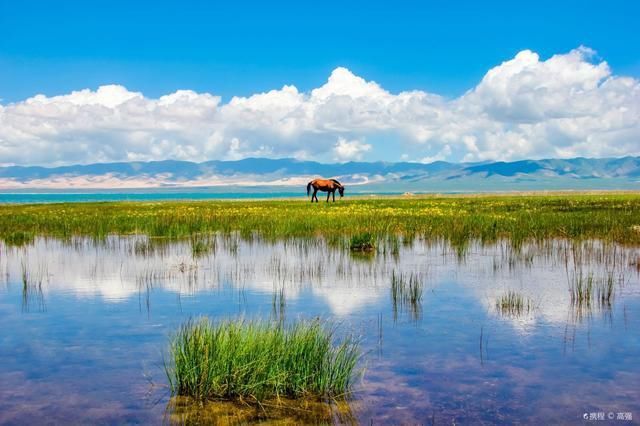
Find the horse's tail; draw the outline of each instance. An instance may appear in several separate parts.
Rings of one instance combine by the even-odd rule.
[[[310,181],[307,185],[307,196],[311,195],[310,194],[311,187],[312,185],[312,181]]]

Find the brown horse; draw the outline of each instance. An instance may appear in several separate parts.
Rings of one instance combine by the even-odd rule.
[[[344,186],[334,179],[315,179],[307,184],[307,195],[309,196],[311,188],[313,187],[314,191],[311,198],[311,202],[315,201],[318,202],[317,192],[320,190],[328,193],[326,202],[328,202],[331,195],[333,195],[333,200],[335,203],[335,191],[338,190],[340,197],[344,197]]]

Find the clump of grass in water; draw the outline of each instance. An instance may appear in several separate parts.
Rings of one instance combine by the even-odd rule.
[[[585,277],[581,271],[580,273],[573,276],[570,282],[570,291],[571,303],[574,305],[590,305],[592,299],[594,287],[594,279],[593,274],[589,274]]]
[[[610,305],[613,298],[614,292],[614,278],[612,274],[610,274],[597,286],[596,293],[596,297],[600,304],[601,305]]]
[[[520,316],[529,313],[533,308],[533,304],[530,299],[514,291],[510,291],[496,299],[496,310],[503,315],[510,316]]]
[[[139,239],[134,242],[133,247],[133,253],[138,256],[146,257],[147,256],[151,256],[154,252],[154,247],[152,243],[149,239]]]
[[[385,255],[389,254],[397,259],[399,257],[400,249],[400,239],[397,235],[389,234],[385,238],[386,240],[383,246],[383,252]]]
[[[30,270],[27,264],[24,260],[21,263],[21,276],[23,285],[22,292],[22,307],[23,311],[27,312],[30,310],[34,295],[37,305],[37,309],[43,313],[46,309],[43,290],[43,280],[48,274],[45,265],[41,265],[35,272],[35,276]]]
[[[170,362],[164,365],[173,395],[189,396],[201,401],[215,399],[239,399],[258,402],[279,397],[296,398],[310,396],[335,398],[347,395],[350,390],[356,364],[360,354],[358,342],[351,336],[347,336],[338,343],[334,343],[333,331],[318,321],[302,322],[283,327],[273,323],[257,321],[228,321],[213,323],[205,318],[197,320],[190,320],[179,328],[170,343]]]
[[[423,284],[417,274],[411,273],[407,275],[393,271],[392,272],[392,280],[391,284],[392,292],[392,298],[397,301],[414,303],[421,302],[423,291]]]
[[[349,244],[350,250],[360,252],[372,252],[375,248],[375,239],[372,234],[367,232],[351,236]]]
[[[215,251],[216,248],[215,239],[206,239],[202,237],[194,234],[191,238],[191,247],[192,255],[193,259],[204,256],[210,252]]]
[[[391,285],[391,293],[394,318],[397,318],[398,306],[403,307],[408,306],[414,319],[418,319],[420,317],[421,309],[421,303],[423,292],[423,283],[419,278],[417,274],[411,273],[407,275],[393,271],[392,270]]]
[[[613,274],[609,274],[604,279],[596,280],[592,274],[585,275],[581,272],[572,277],[570,284],[570,295],[572,305],[589,307],[593,303],[597,303],[603,306],[611,305],[614,295],[615,282]]]

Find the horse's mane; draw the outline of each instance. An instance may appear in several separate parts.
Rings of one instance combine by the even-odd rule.
[[[335,179],[330,179],[330,180],[340,186],[342,186],[342,184],[338,181]]]

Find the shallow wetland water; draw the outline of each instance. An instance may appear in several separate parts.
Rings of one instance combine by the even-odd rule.
[[[612,424],[632,424],[640,415],[640,248],[588,241],[574,242],[559,240],[525,244],[514,249],[507,240],[486,246],[475,242],[462,249],[441,241],[386,241],[372,253],[358,254],[316,238],[274,242],[221,235],[196,241],[151,240],[144,236],[112,237],[99,241],[78,237],[67,241],[39,238],[21,248],[0,243],[0,423],[30,424],[51,423],[183,423],[270,420],[279,423],[309,422],[459,424],[505,423],[582,424],[585,412],[632,413],[634,421],[613,420]],[[318,317],[335,325],[337,335],[350,332],[361,336],[363,376],[356,380],[350,401],[325,404],[313,400],[298,404],[282,401],[285,407],[249,408],[240,404],[210,403],[202,407],[183,398],[170,398],[163,366],[169,337],[185,320],[202,315],[215,319],[245,317],[287,322]]]

